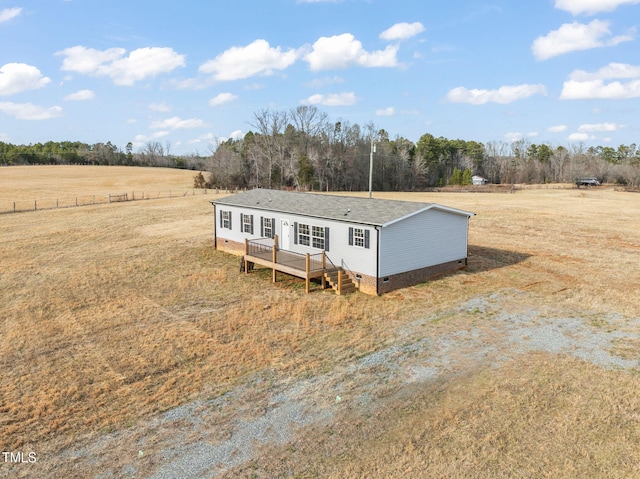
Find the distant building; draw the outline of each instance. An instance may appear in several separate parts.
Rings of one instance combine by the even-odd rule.
[[[597,178],[591,177],[587,178],[583,178],[576,180],[576,186],[580,187],[581,186],[599,186],[601,185],[600,181]]]
[[[274,281],[278,271],[306,278],[308,291],[310,278],[321,278],[335,288],[336,270],[340,271],[341,283],[352,284],[360,291],[370,294],[380,294],[418,283],[465,267],[467,263],[468,229],[469,219],[473,213],[437,204],[294,192],[264,189],[256,189],[211,201],[215,209],[215,247],[220,250],[244,256],[250,262],[272,268]]]
[[[488,181],[488,180],[480,176],[474,175],[472,178],[472,184],[475,185],[483,185],[489,182]]]

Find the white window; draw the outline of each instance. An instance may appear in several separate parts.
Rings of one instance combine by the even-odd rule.
[[[312,245],[314,248],[323,249],[325,248],[325,231],[324,227],[312,226]]]
[[[299,224],[298,227],[298,243],[305,246],[310,246],[310,228],[308,224]]]
[[[250,234],[253,234],[253,215],[250,215],[245,214],[241,215],[242,219],[242,232]]]
[[[273,219],[271,218],[263,218],[263,229],[262,236],[263,236],[267,238],[272,238],[274,237],[273,230]]]
[[[353,233],[353,242],[354,246],[361,247],[365,248],[365,236],[364,229],[358,228],[354,228]]]
[[[221,227],[224,228],[231,229],[231,212],[229,211],[221,211]]]
[[[370,230],[366,229],[354,227],[349,227],[349,232],[348,245],[368,249],[370,248]]]

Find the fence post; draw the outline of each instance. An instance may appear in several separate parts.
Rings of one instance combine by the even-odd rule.
[[[34,200],[34,211],[38,210],[37,209],[37,200]]]
[[[77,208],[78,204],[78,199],[76,196],[75,201],[75,205]]]
[[[15,214],[16,210],[16,202],[13,202],[13,211]]]
[[[58,204],[59,200],[57,198],[56,201],[56,208],[58,208],[59,202]]]

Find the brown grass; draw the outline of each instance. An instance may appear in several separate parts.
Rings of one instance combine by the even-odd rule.
[[[109,195],[128,194],[130,199],[178,196],[192,190],[195,171],[164,168],[146,168],[115,166],[79,166],[58,165],[54,166],[16,166],[0,168],[0,213],[11,212],[15,209],[21,211],[40,209],[48,209],[109,202]]]
[[[640,231],[632,226],[640,211],[635,195],[609,190],[566,190],[522,190],[513,195],[445,193],[375,195],[441,203],[478,213],[471,221],[469,269],[465,272],[376,298],[358,294],[342,298],[320,290],[306,296],[299,280],[285,278],[273,286],[267,270],[240,276],[237,259],[212,250],[212,195],[2,215],[0,235],[0,355],[3,373],[0,377],[0,449],[5,450],[69,443],[85,434],[125,427],[142,418],[198,397],[217,396],[254,372],[266,369],[290,376],[313,374],[392,343],[397,327],[481,295],[510,288],[528,291],[532,309],[584,313],[594,320],[613,311],[625,318],[640,316],[640,298],[636,293],[640,278]],[[535,357],[522,370],[514,363],[493,371],[480,371],[443,383],[428,391],[416,391],[403,405],[375,418],[361,419],[345,437],[361,428],[374,427],[379,435],[326,460],[312,454],[301,467],[327,476],[347,470],[346,478],[393,474],[405,469],[429,467],[437,477],[522,477],[542,477],[540,463],[526,457],[542,457],[553,471],[566,471],[549,477],[578,477],[588,469],[594,478],[603,467],[636,468],[637,463],[612,460],[637,446],[637,379],[625,372],[609,372],[565,358]],[[590,458],[593,467],[573,470],[559,457],[566,452]],[[4,173],[12,168],[1,168],[0,191],[15,187],[16,177]],[[621,341],[615,346],[628,357],[638,356],[636,343]],[[607,447],[595,432],[607,433],[613,442]],[[560,389],[572,392],[559,404],[555,403]],[[61,193],[75,193],[72,179]],[[533,439],[519,446],[529,430]],[[79,189],[87,187],[81,172]],[[616,406],[623,416],[613,417]]]
[[[590,477],[627,478],[640,476],[638,412],[640,408],[640,399],[635,393],[640,387],[638,375],[604,370],[568,357],[536,353],[507,363],[497,370],[478,370],[428,386],[416,386],[402,396],[378,399],[381,405],[371,416],[356,415],[350,410],[334,420],[331,426],[308,431],[286,449],[264,448],[257,459],[229,473],[226,477],[257,477],[277,477],[287,470],[288,477],[305,478],[325,477],[332,478],[382,477],[387,478],[577,478]]]

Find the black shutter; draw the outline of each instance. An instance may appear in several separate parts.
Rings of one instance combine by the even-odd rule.
[[[294,222],[294,244],[298,245],[298,223],[296,222]]]
[[[327,227],[325,227],[324,234],[324,240],[325,246],[324,250],[327,251],[329,251],[329,228]]]
[[[229,215],[229,229],[232,229],[232,213],[230,210]]]
[[[271,221],[271,238],[274,238],[275,236],[275,229],[276,225],[275,218],[272,218]]]
[[[220,222],[220,226],[222,229],[223,225],[223,212],[221,209],[219,213]]]
[[[348,244],[351,246],[353,246],[353,239],[354,231],[353,227],[349,227],[349,233]]]
[[[364,244],[365,248],[369,249],[370,247],[370,232],[369,230],[365,230],[364,233],[365,237],[364,238]]]
[[[240,229],[241,233],[244,233],[244,214],[242,213],[240,213]]]
[[[254,223],[253,218],[254,220],[254,215],[250,215],[250,234],[253,235],[254,233]]]
[[[266,236],[264,234],[264,217],[261,217],[260,222],[260,236],[262,237]]]

